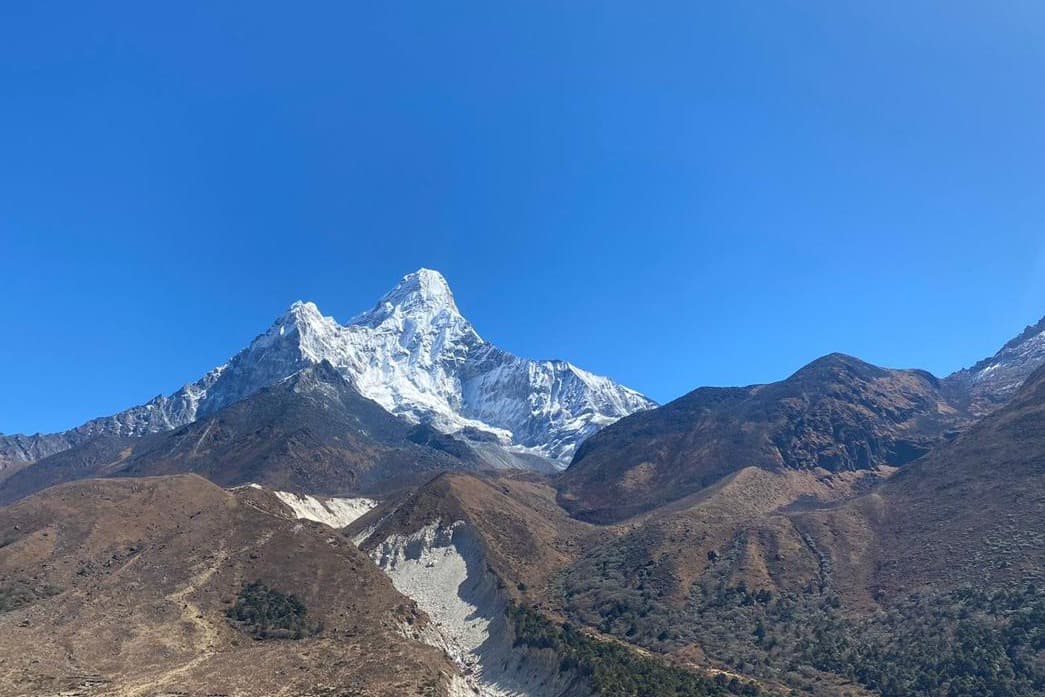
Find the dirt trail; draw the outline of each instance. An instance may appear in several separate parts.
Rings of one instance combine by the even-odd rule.
[[[182,605],[181,621],[194,627],[197,636],[194,643],[197,649],[196,655],[186,663],[160,676],[152,676],[139,685],[123,689],[120,694],[126,697],[137,697],[162,693],[162,688],[171,686],[172,682],[213,656],[220,637],[219,633],[220,629],[207,619],[201,608],[190,600],[190,596],[204,586],[230,557],[224,546],[214,556],[210,563],[191,577],[183,588],[166,596],[167,601]]]

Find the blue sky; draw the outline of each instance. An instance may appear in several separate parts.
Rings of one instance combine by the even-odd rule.
[[[985,356],[1045,311],[1045,12],[1040,2],[528,2],[270,3],[3,3],[0,7],[0,289],[5,331],[0,347],[0,432],[55,431],[124,408],[194,379],[242,347],[298,297],[343,320],[369,305],[402,275],[423,265],[445,272],[463,310],[484,336],[523,356],[565,358],[666,401],[702,384],[741,384],[780,379],[823,352],[844,351],[884,365],[948,372]]]

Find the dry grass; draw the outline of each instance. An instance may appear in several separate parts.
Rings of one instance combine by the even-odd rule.
[[[441,652],[402,637],[399,627],[426,620],[356,548],[325,526],[278,518],[255,508],[196,476],[179,476],[128,480],[93,480],[57,487],[0,510],[0,587],[21,580],[57,587],[62,592],[0,616],[0,695],[80,694],[133,695],[187,694],[278,695],[364,694],[385,695],[422,694],[425,687],[444,685],[451,668]],[[255,579],[303,599],[313,619],[325,625],[321,635],[297,641],[255,641],[232,625],[224,613],[244,583]]]

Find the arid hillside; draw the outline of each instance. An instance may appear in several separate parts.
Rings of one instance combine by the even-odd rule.
[[[423,628],[428,618],[394,589],[386,577],[346,539],[325,526],[272,515],[194,475],[153,478],[92,480],[59,486],[0,509],[0,694],[7,695],[282,695],[448,695],[454,668],[442,652],[409,638]],[[260,584],[246,598],[241,594],[249,584]],[[261,619],[249,620],[262,605]]]
[[[878,694],[887,696],[953,694],[1039,695],[1045,686],[1045,655],[1039,628],[1045,624],[1045,407],[1045,370],[1038,370],[1007,405],[867,490],[867,483],[824,471],[773,471],[749,467],[696,494],[631,522],[635,527],[610,543],[591,549],[560,573],[559,599],[566,617],[657,652],[709,662],[813,695]]]
[[[700,388],[660,408],[631,415],[593,436],[582,446],[559,482],[561,504],[576,516],[598,522],[619,521],[699,491],[744,468],[757,467],[770,471],[825,470],[832,473],[900,466],[926,453],[952,430],[969,421],[944,397],[938,380],[924,371],[883,369],[848,356],[832,354],[812,362],[782,382],[739,388]]]

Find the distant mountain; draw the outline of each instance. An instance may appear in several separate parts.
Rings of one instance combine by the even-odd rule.
[[[589,520],[618,520],[692,494],[747,466],[771,470],[822,470],[837,472],[903,465],[927,452],[950,430],[967,421],[962,413],[948,402],[937,379],[925,371],[883,369],[842,354],[832,354],[816,360],[781,382],[740,388],[700,388],[664,406],[627,417],[585,441],[559,482],[562,504],[574,514]]]
[[[423,481],[437,471],[489,469],[488,452],[424,424],[410,424],[360,394],[325,360],[212,414],[179,428],[143,437],[102,436],[38,461],[0,482],[0,503],[14,500],[54,484],[95,476],[140,476],[197,473],[224,487],[257,482],[277,490],[330,495],[380,494]]]
[[[634,391],[560,360],[536,361],[516,357],[486,342],[460,313],[445,279],[436,271],[422,269],[405,277],[371,309],[344,325],[322,315],[313,303],[297,302],[267,330],[225,364],[174,393],[59,434],[0,436],[0,465],[37,460],[99,436],[138,436],[174,429],[214,413],[309,366],[328,361],[364,396],[413,423],[426,423],[445,433],[459,433],[479,441],[494,441],[511,449],[567,462],[580,442],[601,428],[630,413],[655,406],[653,402]]]
[[[1045,363],[1045,317],[1036,324],[1029,326],[1018,336],[1009,341],[996,354],[977,363],[971,367],[956,372],[944,379],[944,386],[959,400],[966,404],[970,412],[976,416],[982,416],[1006,403],[1032,373]]]

